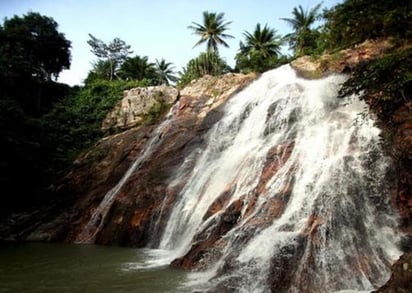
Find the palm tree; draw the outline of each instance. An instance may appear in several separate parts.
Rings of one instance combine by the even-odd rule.
[[[112,71],[112,64],[107,60],[99,60],[93,63],[93,69],[90,71],[87,79],[90,80],[97,79],[112,80],[113,77],[111,73]]]
[[[294,49],[296,55],[298,56],[304,54],[305,47],[310,47],[314,45],[314,34],[311,28],[315,21],[320,18],[319,10],[322,4],[323,3],[318,3],[314,8],[305,11],[302,6],[294,7],[292,12],[293,18],[280,18],[286,22],[293,28],[294,32],[285,36],[289,41],[291,48]]]
[[[204,11],[203,14],[203,24],[199,24],[195,22],[192,22],[193,25],[188,26],[189,29],[193,30],[193,33],[200,36],[200,40],[194,45],[194,47],[206,42],[207,47],[207,51],[214,52],[218,52],[218,45],[223,45],[225,48],[230,46],[222,39],[229,38],[233,38],[233,36],[223,33],[228,30],[228,27],[231,23],[231,21],[224,21],[224,13],[220,13]]]
[[[227,65],[226,61],[219,56],[218,52],[214,52],[206,51],[207,52],[200,53],[198,57],[191,59],[183,69],[178,73],[180,77],[179,78],[178,87],[182,88],[184,86],[188,84],[191,80],[199,78],[205,75],[210,75],[217,76],[231,71],[231,68]]]
[[[242,52],[249,54],[258,54],[264,58],[268,58],[280,54],[280,48],[282,43],[280,36],[276,34],[276,30],[268,27],[266,23],[262,30],[259,22],[252,34],[246,31],[244,33],[246,44],[241,43],[240,46]]]
[[[177,78],[174,74],[174,66],[172,66],[172,63],[167,62],[163,59],[162,58],[159,62],[156,58],[156,63],[155,68],[158,82],[161,84],[169,85],[170,82],[176,82]]]
[[[281,37],[276,34],[276,30],[268,27],[267,23],[262,29],[260,24],[258,23],[253,33],[245,31],[243,35],[245,36],[245,43],[241,42],[239,52],[236,56],[236,68],[244,72],[254,71],[261,72],[278,66],[277,57],[280,53],[280,50],[282,43]]]
[[[131,57],[127,58],[120,68],[119,72],[119,76],[123,79],[141,80],[146,79],[151,80],[155,79],[155,67],[154,63],[150,63],[147,56],[142,57],[137,55],[135,57]]]

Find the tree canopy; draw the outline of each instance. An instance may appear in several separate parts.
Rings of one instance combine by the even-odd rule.
[[[52,18],[40,15],[39,13],[30,12],[22,17],[16,16],[10,19],[5,20],[3,26],[0,26],[0,46],[1,66],[7,65],[6,70],[2,72],[8,78],[13,78],[18,76],[40,80],[49,80],[53,77],[57,78],[60,72],[64,69],[69,69],[71,58],[70,52],[71,44],[62,33],[57,31],[58,25]]]
[[[347,0],[342,3],[335,6],[330,9],[325,11],[324,16],[326,21],[325,26],[327,34],[325,36],[329,48],[341,48],[359,43],[367,39],[374,39],[382,37],[392,37],[396,39],[410,40],[412,37],[412,2],[408,0],[399,0],[395,1],[381,0]]]
[[[4,24],[0,26],[0,86],[2,90],[0,93],[0,98],[5,99],[10,99],[18,102],[19,107],[27,114],[39,115],[48,109],[55,99],[55,95],[59,95],[55,84],[51,84],[52,78],[57,78],[60,72],[64,69],[69,69],[71,56],[70,52],[71,44],[64,35],[57,30],[58,25],[52,18],[40,15],[39,13],[31,12],[21,17],[17,15],[10,19],[5,19]]]

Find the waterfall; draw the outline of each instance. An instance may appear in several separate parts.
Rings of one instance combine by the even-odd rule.
[[[187,286],[194,290],[249,292],[331,292],[349,290],[371,290],[383,284],[389,277],[389,267],[400,254],[396,245],[399,236],[395,231],[397,219],[390,203],[391,162],[383,153],[380,145],[379,130],[368,116],[366,105],[355,98],[337,99],[337,92],[346,76],[334,75],[318,80],[307,80],[298,78],[291,66],[287,65],[265,73],[245,89],[232,97],[226,104],[223,118],[208,132],[206,149],[191,155],[197,160],[171,212],[158,248],[171,250],[177,258],[186,255],[197,245],[209,240],[211,246],[201,255],[202,269]],[[178,170],[171,186],[181,184]],[[181,169],[187,168],[183,163]]]
[[[144,148],[133,163],[115,186],[106,193],[98,206],[93,212],[88,222],[77,236],[74,243],[94,243],[97,234],[101,229],[103,227],[105,218],[111,207],[118,193],[133,173],[148,159],[155,149],[161,142],[163,133],[169,125],[169,121],[178,107],[178,103],[176,103],[170,110],[163,121],[153,132],[148,142],[146,143]]]

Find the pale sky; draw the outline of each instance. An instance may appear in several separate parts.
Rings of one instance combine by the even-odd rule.
[[[31,11],[53,18],[59,25],[58,29],[72,44],[71,54],[72,58],[70,70],[63,71],[60,75],[59,81],[73,85],[82,83],[96,58],[90,51],[90,47],[87,43],[89,33],[102,40],[108,42],[118,37],[130,45],[133,51],[133,55],[148,56],[151,62],[163,58],[168,62],[172,62],[178,72],[189,60],[205,50],[205,45],[193,48],[198,39],[187,27],[192,21],[202,23],[202,11],[223,12],[227,21],[233,21],[228,32],[236,38],[226,40],[230,47],[229,49],[221,47],[218,51],[230,66],[235,66],[234,58],[239,47],[239,41],[244,40],[243,31],[253,32],[258,21],[262,25],[267,24],[282,35],[289,33],[291,29],[281,18],[291,17],[292,8],[301,5],[305,9],[309,9],[315,6],[321,0],[199,0],[63,0],[0,0],[0,13],[1,23],[14,15],[21,16]],[[322,8],[330,7],[342,2],[342,0],[324,0]]]

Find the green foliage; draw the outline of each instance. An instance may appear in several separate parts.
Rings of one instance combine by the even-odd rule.
[[[236,60],[236,65],[235,70],[244,73],[257,72],[261,73],[288,63],[290,61],[289,57],[284,55],[280,56],[271,56],[264,59],[258,52],[252,52],[247,55],[241,54],[243,53],[238,53],[235,58]]]
[[[0,142],[2,153],[0,157],[0,183],[5,192],[0,198],[0,213],[9,212],[17,207],[26,207],[41,201],[47,194],[46,186],[50,183],[45,175],[48,168],[49,157],[46,150],[47,146],[43,139],[44,133],[39,122],[39,117],[50,110],[54,104],[69,94],[70,88],[66,85],[57,83],[52,81],[62,70],[70,68],[70,43],[57,29],[58,25],[52,18],[43,16],[38,13],[31,12],[21,17],[15,16],[10,19],[6,19],[0,29]]]
[[[64,35],[57,31],[58,24],[51,18],[32,12],[22,17],[16,16],[10,19],[6,19],[0,29],[0,99],[13,99],[19,102],[21,107],[26,114],[37,116],[47,111],[58,97],[64,95],[64,86],[61,86],[51,81],[52,77],[57,77],[62,70],[70,68],[70,42],[65,39]],[[63,95],[58,91],[63,91]]]
[[[161,59],[160,61],[156,59],[156,69],[155,67],[156,75],[156,80],[158,84],[163,85],[163,84],[168,85],[172,82],[173,83],[177,81],[178,80],[176,76],[174,74],[174,68],[171,63],[165,61],[165,59]]]
[[[239,52],[236,56],[236,70],[244,72],[262,72],[277,67],[285,62],[285,57],[277,58],[280,53],[280,48],[282,44],[281,37],[277,35],[275,30],[270,28],[266,24],[262,29],[258,22],[253,34],[246,31],[244,33],[245,39],[245,43],[241,42]]]
[[[5,19],[3,26],[0,26],[0,52],[2,69],[1,75],[9,81],[16,78],[33,79],[40,81],[50,80],[53,77],[57,77],[62,70],[70,68],[70,42],[65,38],[63,34],[57,31],[58,24],[51,18],[43,16],[38,13],[30,12],[22,17],[16,16],[10,19]],[[6,64],[8,66],[3,68]]]
[[[204,52],[197,57],[189,61],[186,67],[181,74],[178,84],[178,87],[183,87],[189,83],[190,81],[201,77],[205,75],[210,75],[217,76],[229,72],[230,68],[225,61],[221,58],[217,52]]]
[[[228,30],[228,26],[232,23],[229,21],[224,21],[224,13],[220,13],[204,11],[203,14],[203,24],[199,24],[195,22],[191,23],[194,24],[187,27],[192,30],[194,34],[200,36],[200,40],[194,45],[197,46],[206,42],[207,46],[207,51],[212,52],[218,52],[217,46],[222,44],[225,48],[230,46],[223,40],[226,38],[232,38],[234,37],[224,32]]]
[[[48,139],[51,145],[55,145],[51,149],[59,150],[56,154],[56,158],[61,158],[63,165],[73,160],[76,155],[82,150],[90,146],[103,136],[101,129],[101,125],[108,112],[113,109],[115,103],[119,101],[123,95],[123,91],[135,87],[146,86],[145,82],[133,81],[123,81],[119,80],[113,81],[97,80],[88,84],[74,95],[64,100],[42,119],[42,125],[49,135]],[[63,137],[60,133],[64,133]]]
[[[395,1],[381,0],[347,0],[324,12],[324,16],[326,20],[325,28],[328,33],[326,37],[328,48],[344,48],[362,42],[367,39],[374,39],[382,37],[392,37],[396,39],[410,39],[412,36],[412,2],[408,0],[399,0]]]
[[[384,56],[383,58],[364,63],[357,66],[350,78],[344,83],[340,93],[341,97],[353,94],[361,95],[359,99],[366,100],[373,109],[381,117],[390,117],[394,110],[405,104],[412,108],[412,48],[407,48]]]
[[[122,79],[127,80],[145,80],[143,79],[149,80],[151,85],[156,85],[156,73],[155,64],[150,62],[149,61],[147,56],[142,57],[137,55],[135,57],[131,57],[127,58],[121,66],[119,72],[118,76]]]
[[[167,112],[170,107],[167,104],[163,99],[159,99],[159,101],[152,106],[149,110],[147,116],[146,114],[143,120],[143,124],[153,124],[159,121],[160,118]]]
[[[105,60],[99,60],[95,62],[94,61],[92,70],[88,73],[88,75],[83,83],[87,84],[94,81],[99,80],[110,80],[111,78],[111,66],[109,61]]]

